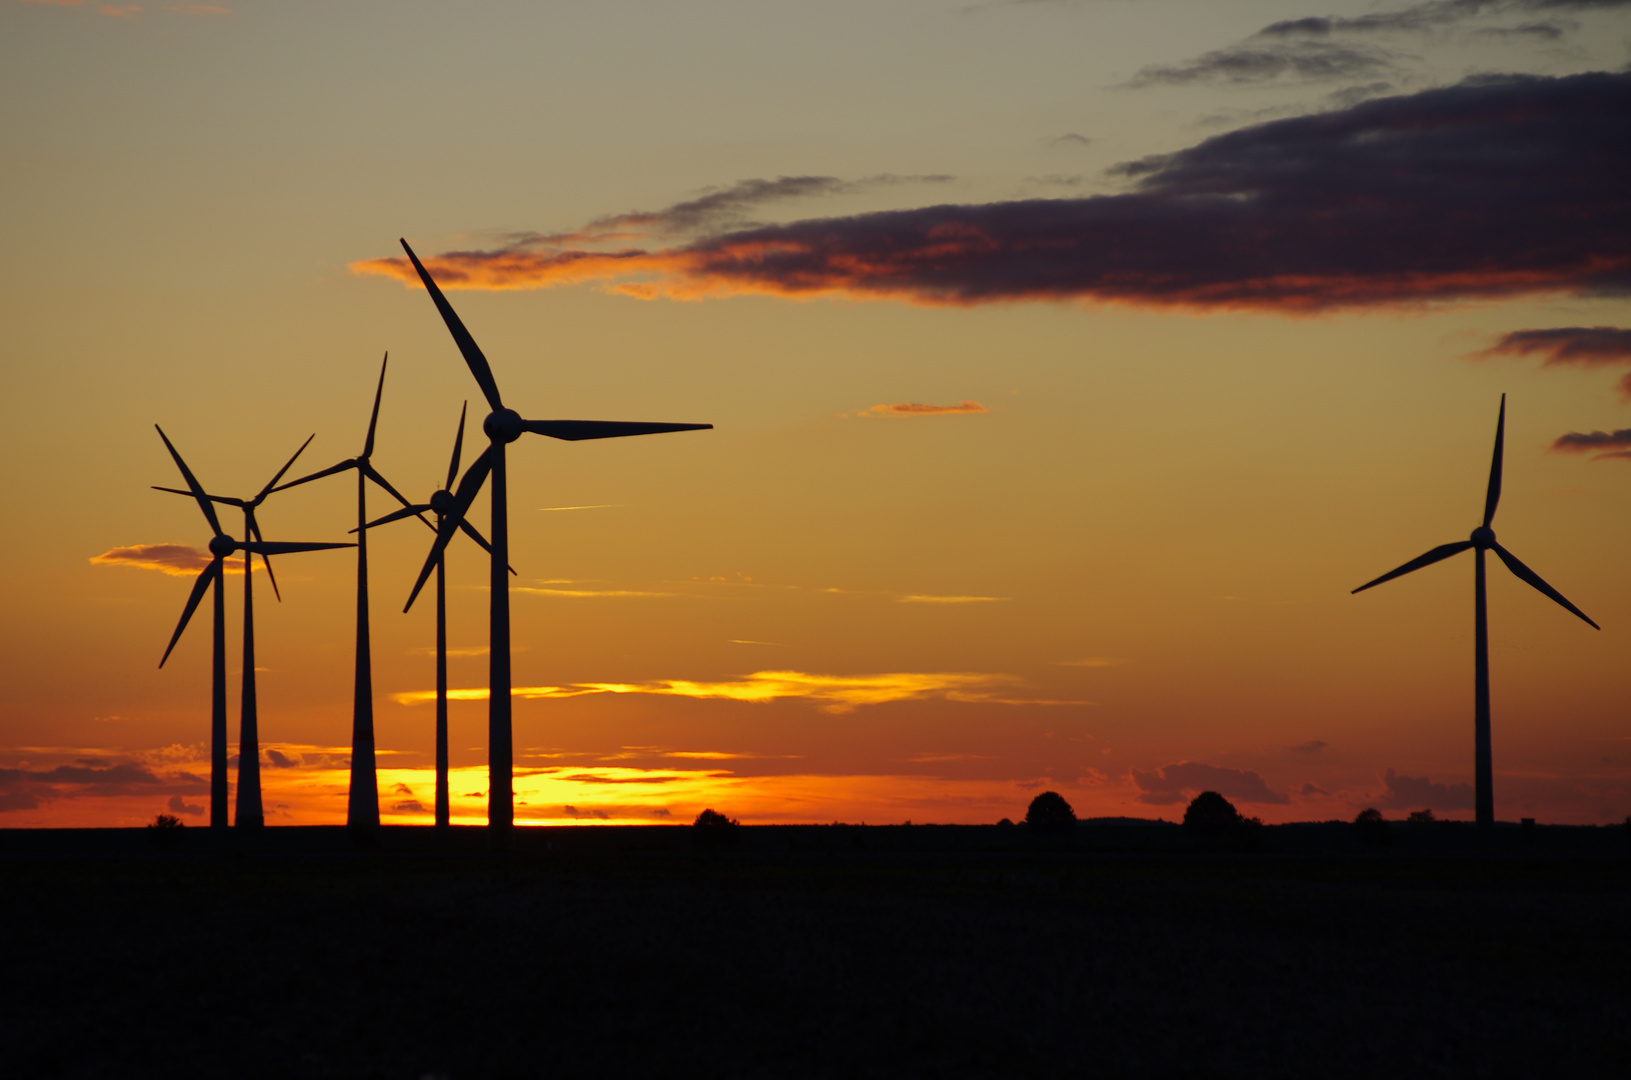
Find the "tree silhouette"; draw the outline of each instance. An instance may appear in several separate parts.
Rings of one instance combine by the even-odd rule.
[[[1198,845],[1210,849],[1244,850],[1256,848],[1260,842],[1261,819],[1243,817],[1232,803],[1216,791],[1204,791],[1195,797],[1186,809],[1182,826]]]
[[[1369,846],[1383,846],[1391,841],[1391,827],[1378,809],[1373,807],[1362,810],[1356,817],[1352,825],[1353,834],[1362,842]]]
[[[703,848],[720,848],[733,846],[737,840],[739,822],[709,808],[701,811],[693,824],[693,839],[695,846]]]
[[[1422,810],[1411,812],[1408,817],[1409,824],[1417,826],[1436,824],[1436,819],[1431,809],[1422,809]]]
[[[158,847],[168,849],[177,847],[181,842],[185,825],[177,816],[161,812],[146,828],[149,841]]]
[[[1027,825],[1040,836],[1062,836],[1071,834],[1077,822],[1076,815],[1067,801],[1056,792],[1048,791],[1037,795],[1029,805],[1025,820]]]

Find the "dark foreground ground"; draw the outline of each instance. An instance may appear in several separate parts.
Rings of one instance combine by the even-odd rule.
[[[0,831],[0,914],[6,933],[0,980],[0,1072],[8,1076],[488,1077],[575,1076],[1631,1076],[1631,847],[1620,830],[1512,829],[1483,844],[1466,828],[1399,830],[1389,847],[1364,848],[1343,827],[1268,828],[1262,852],[1187,851],[1179,829],[1085,828],[1069,844],[1039,845],[1019,827],[746,828],[730,850],[697,850],[683,828],[529,830],[498,851],[475,829],[438,842],[427,830],[390,829],[376,849],[355,850],[340,829],[273,829],[250,843],[219,843],[191,828],[177,850],[156,850],[141,831]]]

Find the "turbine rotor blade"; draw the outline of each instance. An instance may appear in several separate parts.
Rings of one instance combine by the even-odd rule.
[[[413,505],[392,486],[372,465],[366,458],[359,459],[358,466],[367,477],[395,498],[404,508]]]
[[[240,549],[263,555],[276,554],[286,554],[320,550],[357,547],[355,543],[325,542],[318,543],[296,542],[277,542],[252,541],[239,545]]]
[[[1496,512],[1501,493],[1503,465],[1505,394],[1503,393],[1501,402],[1483,519],[1483,527],[1489,527]]]
[[[426,504],[404,507],[367,523],[363,527],[371,529],[389,523],[409,517],[414,517],[430,510],[430,506]],[[349,533],[356,533],[358,529],[351,529]],[[433,530],[436,526],[430,526]]]
[[[211,562],[198,576],[177,626],[161,659],[159,667],[163,667],[213,580],[222,573],[222,557],[215,557]]]
[[[405,606],[404,612],[408,611],[425,584],[439,557],[464,518],[491,469],[493,452],[490,445],[467,470],[454,497],[454,508],[439,521],[436,539]]]
[[[245,501],[237,498],[209,495],[205,495],[209,500],[216,503],[242,508],[246,505]],[[176,489],[158,485],[150,485],[151,489],[185,496],[193,498],[193,492],[185,489]]]
[[[198,503],[213,531],[216,536],[224,535],[210,499],[204,492],[201,486],[161,428],[155,425],[161,437],[187,483],[189,491]]]
[[[365,443],[365,447],[361,458],[366,459],[371,455],[374,445],[378,418],[388,357],[388,350],[383,360]]]
[[[1450,557],[1475,546],[1471,540],[1467,540],[1439,546],[1387,573],[1351,591],[1357,593]]]
[[[435,540],[407,601],[403,609],[404,613],[408,612],[426,583],[455,531],[460,519],[448,514],[440,522]]]
[[[475,527],[469,523],[468,519],[461,519],[459,523],[462,530],[487,553],[491,556],[491,547],[489,543]],[[513,566],[507,566],[508,572],[513,576],[520,576]]]
[[[248,538],[258,541],[264,540],[251,507],[245,507]],[[277,601],[281,603],[281,594],[276,582],[269,556],[262,551],[261,557]]]
[[[327,468],[273,488],[272,492],[285,490],[357,467],[358,463],[356,459],[348,459]]]
[[[713,429],[713,424],[559,420],[523,421],[523,430],[562,440],[576,441],[692,430]]]
[[[487,360],[458,316],[406,241],[399,239],[449,330],[492,410],[497,411],[504,407],[494,378]]]
[[[445,485],[445,489],[451,490],[456,480],[461,455],[465,426],[467,407],[467,401],[461,406],[461,414],[451,457],[450,464]]]
[[[258,502],[263,499],[276,488],[277,483],[287,472],[315,436],[314,432],[290,458],[285,464],[262,489],[254,501]]]
[[[1512,573],[1596,629],[1602,629],[1597,624],[1517,558],[1497,543],[1492,545],[1493,549]]]

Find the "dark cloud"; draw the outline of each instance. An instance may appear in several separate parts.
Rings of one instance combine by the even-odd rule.
[[[177,794],[172,796],[168,802],[168,809],[173,813],[200,816],[204,813],[204,806],[197,804],[188,804],[182,795]]]
[[[111,797],[138,794],[176,795],[199,794],[208,791],[207,781],[186,771],[162,776],[141,765],[129,763],[102,764],[100,759],[84,759],[79,763],[46,769],[0,768],[0,811],[33,809],[45,803],[61,799]]]
[[[1391,767],[1381,777],[1386,792],[1380,802],[1380,807],[1392,809],[1430,808],[1448,810],[1469,809],[1473,808],[1473,790],[1470,784],[1444,784],[1431,782],[1427,777],[1398,776]]]
[[[395,803],[390,806],[390,810],[397,812],[402,812],[423,813],[427,812],[426,808],[417,800],[410,799]]]
[[[1543,356],[1546,366],[1571,365],[1590,367],[1631,365],[1631,329],[1604,326],[1517,330],[1505,334],[1494,344],[1477,355]]]
[[[1595,454],[1593,460],[1610,459],[1631,459],[1631,429],[1622,429],[1612,432],[1568,433],[1555,440],[1551,448],[1555,452]]]
[[[1318,785],[1310,782],[1303,784],[1299,790],[1300,794],[1305,797],[1325,796],[1331,793],[1324,789]]]
[[[1631,283],[1631,73],[1593,73],[1562,78],[1493,76],[1411,95],[1370,100],[1344,110],[1268,122],[1216,136],[1178,153],[1126,163],[1115,172],[1137,182],[1137,191],[1119,195],[924,207],[745,229],[652,251],[458,252],[425,260],[444,286],[519,289],[600,280],[633,295],[690,298],[746,293],[798,296],[832,293],[949,305],[1028,300],[1092,300],[1209,309],[1244,308],[1302,312],[1447,300],[1545,294],[1625,294]],[[355,264],[355,270],[418,280],[404,259],[381,259]]]
[[[563,815],[572,818],[594,818],[604,820],[608,819],[610,815],[605,810],[593,808],[581,811],[578,807],[571,805],[562,806]]]
[[[266,749],[266,756],[271,766],[275,768],[290,768],[301,764],[298,759],[287,756],[275,749]]]
[[[1181,761],[1147,773],[1137,769],[1131,770],[1132,782],[1142,791],[1137,800],[1146,804],[1165,805],[1187,802],[1192,795],[1204,790],[1216,791],[1228,798],[1242,802],[1262,804],[1289,804],[1288,795],[1270,790],[1260,774],[1252,771]]]
[[[1076,133],[1068,133],[1044,140],[1046,145],[1053,148],[1070,147],[1080,148],[1089,146],[1092,142],[1089,138]]]
[[[1318,753],[1329,746],[1325,741],[1317,739],[1288,747],[1287,749],[1293,752],[1312,755]]]
[[[410,786],[402,782],[398,782],[391,790],[391,794],[398,794],[412,796],[413,792]]]

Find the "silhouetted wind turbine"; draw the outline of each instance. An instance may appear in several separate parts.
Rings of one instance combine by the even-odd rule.
[[[446,638],[445,550],[435,554],[437,608],[436,613],[436,780],[435,825],[444,829],[450,825]],[[462,407],[444,487],[432,493],[427,503],[405,507],[368,523],[367,529],[430,511],[436,514],[438,529],[455,505],[451,490],[458,475],[467,409]],[[456,524],[486,551],[491,552],[489,542],[462,516]]]
[[[388,354],[383,360],[362,454],[272,489],[279,491],[349,470],[356,470],[358,523],[357,562],[357,602],[352,749],[348,801],[347,825],[354,828],[375,829],[379,824],[379,808],[376,771],[368,595],[366,484],[370,479],[405,506],[411,505],[371,464]]]
[[[439,524],[437,538],[407,604],[410,608],[490,471],[493,477],[490,557],[489,826],[505,829],[513,824],[513,758],[511,708],[510,635],[507,570],[508,556],[506,446],[528,432],[571,441],[712,428],[712,424],[557,420],[526,420],[504,405],[488,361],[405,239],[403,246],[492,409],[482,424],[491,444],[461,478],[453,506]]]
[[[226,713],[224,603],[222,585],[225,558],[240,550],[245,554],[244,650],[236,824],[240,827],[258,827],[264,823],[259,784],[258,724],[253,625],[252,555],[260,553],[276,590],[268,556],[353,546],[343,543],[264,542],[254,512],[310,441],[310,437],[253,499],[243,500],[207,494],[160,427],[159,433],[188,486],[186,490],[158,489],[195,498],[214,534],[208,546],[213,560],[199,575],[159,667],[164,665],[209,586],[214,583],[214,619],[212,673],[211,776],[211,828],[226,828]],[[238,542],[223,532],[213,502],[237,506],[244,511],[246,540]]]
[[[1356,593],[1474,548],[1475,554],[1475,813],[1478,826],[1488,828],[1494,825],[1490,715],[1485,552],[1492,549],[1512,573],[1592,626],[1601,627],[1497,542],[1491,526],[1501,494],[1503,458],[1505,395],[1502,396],[1482,524],[1473,530],[1468,540],[1442,545],[1351,591]]]

